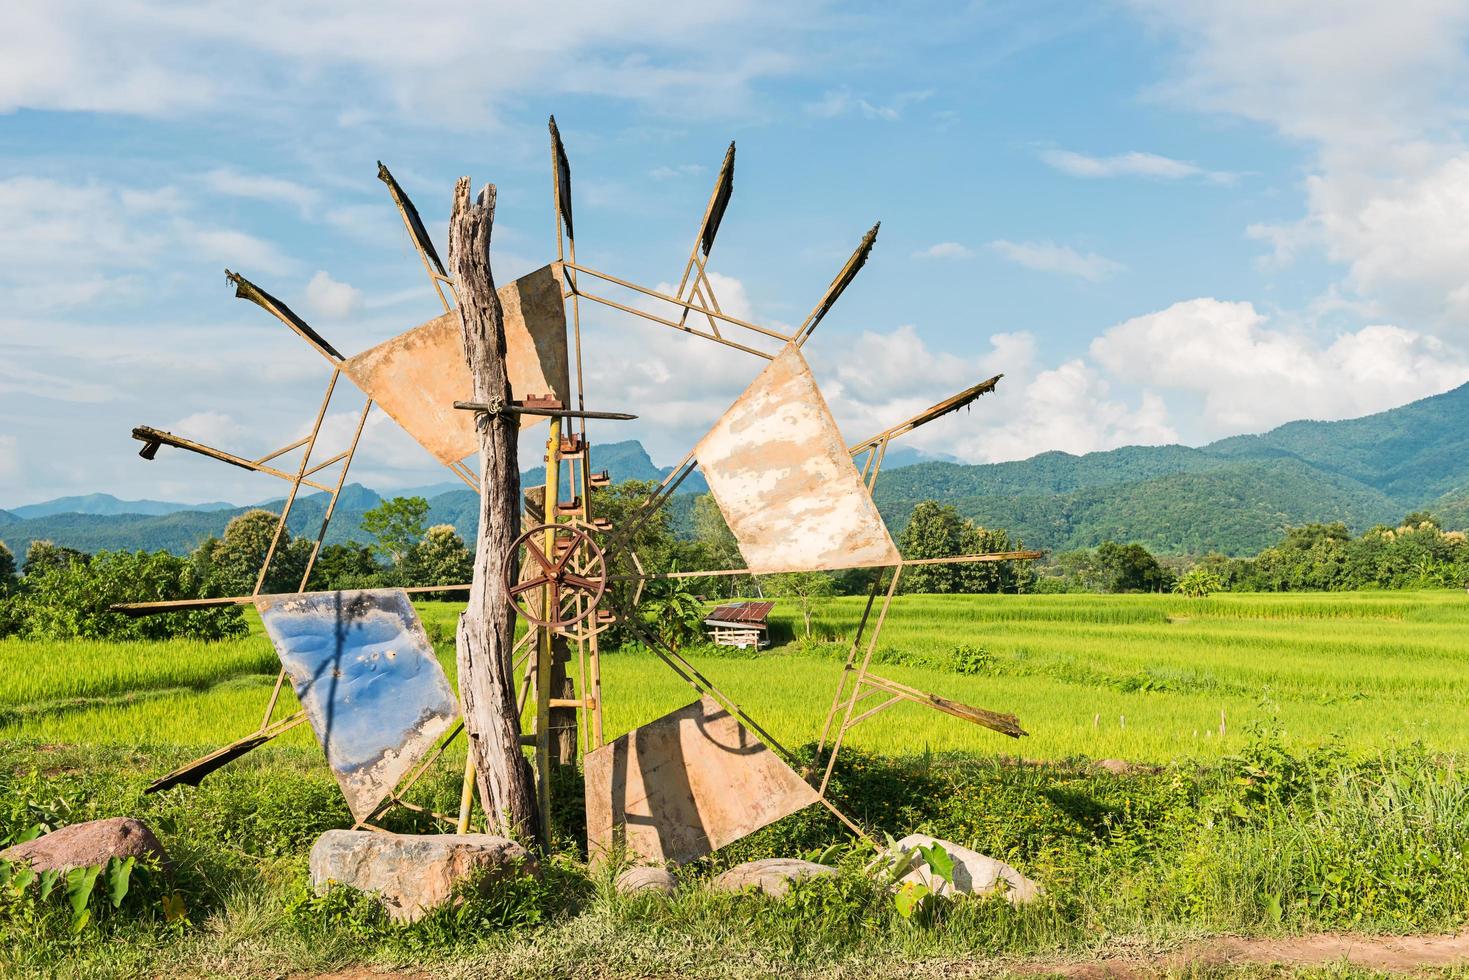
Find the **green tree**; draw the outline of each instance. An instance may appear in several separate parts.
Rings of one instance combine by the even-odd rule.
[[[900,538],[899,549],[905,559],[945,558],[957,556],[1023,550],[1019,542],[1013,542],[1005,530],[981,528],[961,517],[953,506],[927,499],[916,506]],[[906,593],[1011,593],[1029,591],[1035,581],[1035,575],[1025,562],[1006,561],[1002,562],[974,562],[910,566],[903,570],[902,588]]]
[[[424,497],[394,497],[365,512],[361,520],[361,529],[374,538],[373,551],[394,565],[400,564],[425,534],[424,521],[430,508]]]
[[[592,491],[590,514],[595,518],[605,518],[612,523],[612,536],[630,528],[648,497],[659,485],[653,481],[630,480]],[[676,565],[677,546],[668,509],[662,506],[632,535],[631,551],[636,554],[643,570],[649,573],[667,570]],[[626,546],[609,550],[607,568],[610,576],[603,606],[620,610],[627,610],[635,592],[634,578],[639,568],[632,560]],[[632,639],[619,622],[602,635],[602,643],[609,648]],[[644,591],[644,602],[658,599],[658,588],[651,581]],[[609,544],[605,534],[600,542],[606,548]]]
[[[419,542],[414,545],[404,557],[399,567],[401,584],[413,586],[432,586],[468,583],[472,574],[473,555],[452,525],[442,524],[430,528]]]
[[[368,546],[352,542],[327,545],[322,548],[313,567],[310,587],[319,590],[342,590],[372,588],[384,585],[383,570]]]
[[[1036,580],[1036,574],[1030,561],[1009,560],[994,562],[968,563],[961,565],[963,591],[972,593],[1013,594],[1033,591]],[[1006,530],[977,527],[968,521],[961,542],[964,554],[999,553],[1024,550],[1022,542],[1012,542]]]
[[[30,543],[22,570],[22,574],[28,577],[40,574],[50,569],[79,562],[84,563],[89,560],[89,556],[78,550],[58,545],[47,539],[37,539]]]
[[[210,595],[251,595],[276,530],[278,515],[257,508],[237,516],[229,522],[221,539],[207,539],[190,558]],[[283,529],[261,591],[265,593],[286,593],[298,591],[311,548],[311,542],[293,539],[288,529]]]
[[[695,551],[692,564],[683,562],[694,569],[736,569],[746,567],[736,539],[712,495],[703,493],[694,500],[693,524]],[[748,576],[721,576],[700,581],[705,588],[721,596],[728,597],[749,593],[754,580]]]
[[[655,579],[647,582],[637,615],[659,640],[674,650],[703,636],[703,607],[697,596],[692,593],[682,579]]]
[[[16,564],[13,554],[4,541],[0,541],[0,597],[13,591],[17,585]]]
[[[1103,591],[1116,593],[1127,592],[1160,592],[1172,587],[1171,576],[1145,547],[1137,543],[1122,545],[1112,541],[1105,541],[1097,548],[1096,559]]]
[[[1223,584],[1216,573],[1202,566],[1196,566],[1180,577],[1173,587],[1173,592],[1192,598],[1203,598],[1223,589]]]
[[[181,636],[210,640],[246,634],[247,629],[239,608],[208,609],[135,617],[131,617],[109,610],[113,603],[199,598],[203,584],[195,578],[190,560],[164,552],[100,552],[85,561],[72,561],[46,565],[26,580],[24,591],[12,599],[18,604],[19,633],[37,639],[163,639]]]
[[[835,591],[834,583],[830,574],[817,571],[783,573],[764,577],[766,591],[770,594],[791,599],[796,605],[802,617],[805,638],[812,636],[813,617],[817,600],[831,596]]]
[[[953,506],[926,499],[916,505],[900,537],[899,550],[905,559],[922,559],[951,557],[963,554],[966,541],[966,523]],[[903,570],[901,584],[903,591],[917,593],[952,593],[965,591],[965,568],[957,564],[937,564],[908,567]]]

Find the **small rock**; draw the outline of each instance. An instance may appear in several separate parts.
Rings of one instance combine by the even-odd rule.
[[[1003,888],[1005,898],[1013,904],[1025,904],[1039,897],[1044,889],[1009,865],[956,844],[923,834],[912,834],[896,842],[896,850],[910,853],[908,860],[911,870],[900,879],[904,883],[913,882],[925,885],[938,895],[989,895]],[[935,879],[916,850],[919,844],[927,847],[937,844],[943,848],[953,862],[953,881]]]
[[[37,838],[0,851],[0,860],[26,862],[36,871],[105,865],[111,857],[145,859],[155,857],[165,869],[171,869],[171,863],[166,851],[148,826],[142,821],[127,817],[117,817],[68,825]]]
[[[539,867],[523,846],[509,839],[485,834],[404,835],[365,831],[329,830],[320,837],[311,850],[309,862],[311,883],[320,893],[332,882],[379,895],[393,920],[401,922],[414,922],[430,909],[451,899],[455,887],[477,873],[484,873],[480,883],[487,891],[496,882],[510,876],[539,875]]]
[[[1113,758],[1096,761],[1094,767],[1115,775],[1126,775],[1131,772],[1133,767],[1125,760]]]
[[[633,867],[625,870],[616,878],[615,886],[618,893],[624,895],[647,892],[671,896],[675,893],[677,885],[676,877],[667,869],[662,867]]]
[[[773,858],[747,862],[730,869],[713,880],[713,887],[720,890],[738,892],[750,888],[775,897],[784,896],[793,882],[806,878],[836,874],[836,869],[817,863],[795,859]]]

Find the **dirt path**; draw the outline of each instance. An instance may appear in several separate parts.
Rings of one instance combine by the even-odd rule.
[[[1221,937],[1195,942],[1170,952],[1158,954],[1118,951],[1116,955],[1082,960],[1016,960],[1007,964],[1006,974],[1065,977],[1080,980],[1136,980],[1185,973],[1200,967],[1315,967],[1342,964],[1391,973],[1412,973],[1426,970],[1469,966],[1469,932],[1448,936],[1373,936],[1342,934],[1321,934],[1270,939]],[[356,967],[313,976],[309,980],[430,980],[426,973],[367,967]],[[932,963],[933,973],[922,967],[904,971],[906,975],[957,977],[977,975],[994,976],[999,965],[993,960]]]
[[[1372,936],[1328,934],[1266,939],[1217,938],[1190,944],[1180,950],[1156,956],[1131,956],[1083,961],[1056,961],[1027,963],[1020,972],[1058,975],[1086,980],[1093,978],[1139,978],[1155,976],[1197,966],[1278,966],[1297,967],[1343,964],[1395,973],[1408,973],[1431,967],[1469,966],[1469,932],[1448,936]]]

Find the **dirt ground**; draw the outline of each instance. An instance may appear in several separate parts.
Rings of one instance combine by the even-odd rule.
[[[1084,980],[1144,978],[1200,966],[1261,966],[1308,967],[1341,964],[1392,973],[1410,973],[1424,969],[1469,966],[1469,932],[1446,936],[1363,936],[1344,934],[1323,934],[1271,939],[1216,938],[1187,945],[1182,949],[1159,955],[1120,955],[1115,958],[1068,961],[1061,960],[1026,964],[1020,972],[1062,976]]]
[[[1197,942],[1165,953],[1119,950],[1115,955],[1086,959],[1024,960],[1001,965],[993,961],[934,963],[934,976],[994,975],[998,972],[1035,976],[1057,976],[1082,980],[1135,980],[1188,972],[1199,968],[1270,967],[1285,969],[1348,965],[1361,969],[1404,974],[1455,967],[1469,968],[1469,932],[1445,936],[1368,936],[1344,934],[1322,934],[1271,939],[1220,937]],[[299,980],[428,980],[428,974],[369,967],[355,967]],[[931,975],[922,968],[910,968],[901,969],[908,976]]]

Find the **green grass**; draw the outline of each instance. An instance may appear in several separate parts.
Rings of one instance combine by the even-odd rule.
[[[874,670],[898,680],[982,707],[1017,713],[1031,736],[1017,742],[917,706],[901,704],[865,722],[851,734],[852,746],[897,755],[928,751],[1018,755],[1031,759],[1122,757],[1136,762],[1216,757],[1236,751],[1253,723],[1269,723],[1291,744],[1310,746],[1336,737],[1358,755],[1415,740],[1432,750],[1454,750],[1469,742],[1469,640],[1469,599],[1457,591],[1377,594],[1227,595],[1199,601],[1167,596],[911,596],[896,599],[874,657]],[[0,642],[0,736],[63,742],[213,748],[253,728],[269,695],[277,661],[254,622],[250,637],[217,644]],[[688,652],[700,669],[788,746],[816,740],[864,601],[841,597],[823,604],[816,619],[816,641],[786,642],[756,656],[737,656],[703,647]],[[694,694],[648,651],[611,651],[603,657],[606,732],[610,738],[690,701]],[[454,605],[426,602],[420,608],[452,679]],[[983,672],[965,676],[953,670],[954,651],[966,644],[989,654]],[[791,636],[797,617],[782,604],[773,616],[777,635]],[[310,733],[300,728],[281,741],[287,747],[310,747]],[[280,711],[295,709],[288,691]]]
[[[558,841],[547,880],[505,908],[466,907],[409,930],[386,926],[336,899],[307,898],[304,857],[318,834],[351,818],[305,726],[190,787],[144,796],[150,778],[256,727],[278,665],[253,616],[251,636],[226,643],[0,644],[0,835],[124,813],[148,820],[174,856],[190,923],[166,925],[152,890],[74,939],[66,935],[64,903],[37,906],[0,895],[0,974],[22,976],[310,976],[365,961],[441,976],[894,976],[1031,968],[1030,958],[1124,953],[1221,933],[1270,936],[1324,930],[1408,932],[1458,929],[1469,914],[1469,787],[1462,774],[1469,599],[1448,593],[1226,597],[1198,601],[1162,596],[903,597],[894,606],[873,659],[880,673],[961,700],[1018,714],[1032,735],[1019,743],[910,704],[895,707],[858,727],[831,789],[833,800],[875,834],[926,831],[1008,861],[1047,887],[1045,900],[1019,911],[998,900],[961,903],[930,924],[907,922],[862,870],[869,857],[822,808],[810,807],[683,869],[675,898],[621,898],[577,860],[575,827],[581,793],[574,772],[557,792]],[[821,607],[814,641],[791,641],[794,610],[778,606],[774,631],[787,640],[758,656],[694,648],[688,656],[789,746],[815,740],[863,602],[843,597]],[[613,736],[689,701],[694,695],[649,652],[626,649],[604,655],[607,734]],[[715,894],[700,884],[723,867],[756,857],[809,855],[840,842],[842,875],[778,901]],[[413,789],[416,803],[453,810],[463,756],[453,754]],[[428,602],[419,608],[452,679],[454,606]],[[1118,757],[1161,764],[1116,777],[1077,758]],[[425,818],[404,810],[387,818],[393,830],[431,830]],[[287,689],[277,717],[296,707]]]

